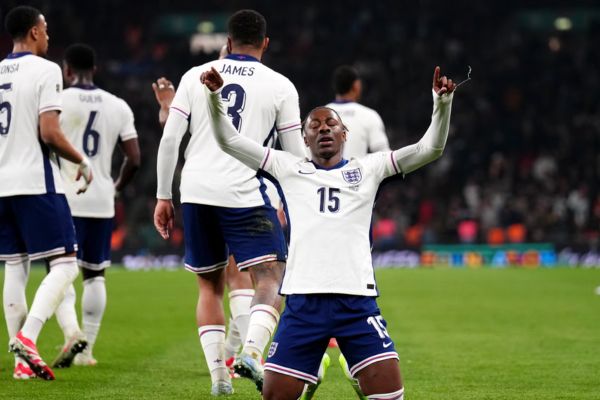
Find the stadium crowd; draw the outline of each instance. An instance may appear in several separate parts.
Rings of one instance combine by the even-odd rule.
[[[425,131],[430,117],[431,99],[427,91],[433,66],[440,60],[446,73],[457,81],[466,78],[467,66],[472,66],[472,80],[459,88],[445,156],[428,168],[385,186],[377,204],[374,232],[378,249],[416,247],[424,243],[452,243],[553,242],[559,247],[574,246],[596,249],[600,236],[599,148],[600,112],[600,47],[600,20],[594,22],[593,15],[568,31],[534,24],[528,17],[537,12],[525,2],[464,2],[441,12],[436,1],[420,1],[400,6],[392,1],[367,2],[334,0],[327,2],[310,1],[293,3],[274,9],[267,0],[242,5],[254,7],[266,16],[271,44],[264,62],[291,79],[299,90],[302,113],[333,99],[333,91],[325,98],[321,87],[330,85],[331,73],[339,64],[352,64],[360,71],[365,85],[363,103],[377,110],[384,120],[392,149],[415,142]],[[161,0],[146,8],[139,1],[68,2],[32,1],[52,22],[50,59],[60,63],[65,47],[76,41],[94,45],[99,58],[98,85],[125,99],[134,111],[142,155],[142,167],[134,183],[118,199],[113,248],[123,253],[172,253],[182,250],[182,232],[178,229],[165,244],[153,229],[152,216],[156,191],[156,154],[161,134],[151,82],[162,75],[176,82],[189,67],[216,58],[216,54],[190,54],[189,38],[166,33],[159,17],[166,14],[209,15],[239,8],[239,1],[207,1],[200,3]],[[0,36],[0,53],[8,54],[12,41],[4,31]],[[1,17],[19,1],[8,0],[0,8]],[[564,8],[555,8],[556,17],[562,15]]]

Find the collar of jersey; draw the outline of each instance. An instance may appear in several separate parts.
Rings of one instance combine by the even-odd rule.
[[[229,54],[224,58],[228,59],[240,61],[260,62],[261,61],[256,58],[248,55],[242,54]]]
[[[349,161],[347,159],[343,159],[342,157],[342,160],[340,162],[333,166],[329,168],[327,168],[320,166],[313,161],[311,159],[311,163],[315,166],[316,169],[327,170],[331,170],[338,169],[346,165]]]
[[[341,104],[354,103],[354,101],[350,100],[346,100],[342,99],[340,100],[336,99],[331,102],[331,103],[336,104]]]
[[[97,89],[97,86],[96,86],[92,84],[75,84],[70,86],[73,88],[76,88],[84,90],[92,90]]]
[[[28,51],[25,51],[21,52],[11,53],[6,56],[7,59],[13,59],[32,54],[33,53]]]

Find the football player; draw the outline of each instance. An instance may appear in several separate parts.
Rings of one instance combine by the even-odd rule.
[[[49,38],[45,19],[38,9],[27,6],[14,7],[6,16],[5,26],[13,41],[13,50],[0,64],[0,183],[0,260],[6,261],[3,295],[4,312],[10,340],[9,348],[15,355],[15,368],[13,376],[17,379],[26,379],[35,375],[48,380],[54,380],[54,374],[39,355],[36,342],[43,325],[54,313],[66,290],[79,273],[75,253],[77,247],[72,218],[56,159],[56,154],[75,164],[76,178],[79,182],[77,192],[84,192],[92,179],[91,167],[88,160],[67,141],[60,127],[59,116],[61,110],[62,78],[59,66],[43,58],[47,52]],[[49,272],[38,288],[28,314],[25,292],[29,271],[30,260],[45,259],[49,264]]]
[[[74,44],[66,48],[63,65],[63,76],[70,87],[62,93],[63,109],[60,120],[62,128],[70,142],[87,156],[95,172],[95,179],[85,194],[77,195],[72,174],[74,167],[68,160],[61,160],[61,173],[65,182],[66,193],[75,225],[78,245],[77,258],[83,274],[82,313],[83,334],[80,330],[75,309],[75,291],[72,284],[67,290],[63,301],[56,311],[56,316],[65,338],[65,344],[53,363],[53,367],[69,367],[73,361],[78,365],[91,366],[97,363],[92,353],[99,331],[106,306],[105,269],[111,265],[111,243],[114,212],[114,198],[130,182],[140,165],[140,153],[133,113],[125,101],[96,86],[93,79],[96,68],[95,51],[85,44]],[[117,146],[122,150],[124,157],[118,178],[113,182],[111,171],[113,152]],[[83,341],[87,341],[87,347],[81,345]]]
[[[382,119],[376,111],[359,103],[362,93],[362,81],[356,69],[343,64],[334,71],[333,80],[333,86],[335,93],[335,100],[325,106],[335,110],[342,119],[348,130],[347,140],[344,145],[344,158],[349,160],[353,157],[362,157],[369,153],[390,150],[389,144]]]
[[[228,23],[228,56],[191,69],[182,78],[172,103],[159,148],[157,164],[158,184],[154,223],[163,238],[167,239],[173,226],[174,210],[171,198],[171,187],[181,139],[189,128],[191,137],[185,153],[186,157],[181,179],[181,198],[183,214],[186,268],[197,275],[200,291],[197,316],[200,338],[212,379],[212,393],[216,395],[233,393],[224,358],[225,320],[222,304],[224,288],[224,269],[228,261],[228,252],[233,255],[240,270],[248,269],[255,285],[248,330],[241,353],[236,362],[235,371],[254,381],[258,389],[262,388],[263,372],[260,360],[279,319],[281,300],[278,292],[283,274],[287,251],[284,237],[274,209],[265,193],[265,186],[254,171],[220,150],[213,137],[207,107],[208,95],[198,79],[200,72],[214,66],[225,78],[226,84],[221,92],[237,133],[260,145],[269,141],[276,129],[283,148],[299,156],[304,154],[300,131],[298,95],[294,86],[287,78],[265,66],[260,61],[269,44],[264,16],[253,10],[241,10],[232,15]]]
[[[224,151],[260,173],[268,175],[277,181],[284,195],[290,228],[290,251],[281,291],[286,297],[286,307],[270,349],[267,361],[263,394],[264,399],[298,399],[306,382],[316,384],[320,360],[331,337],[336,337],[353,377],[358,379],[362,393],[369,399],[402,399],[404,392],[396,351],[376,302],[378,291],[371,260],[369,231],[374,201],[380,184],[385,178],[398,174],[407,174],[440,157],[445,146],[448,133],[454,84],[452,80],[440,75],[440,67],[435,67],[432,90],[434,106],[431,124],[419,142],[394,151],[374,153],[364,157],[347,160],[342,156],[347,130],[336,111],[326,107],[317,107],[310,112],[303,125],[304,140],[311,153],[311,158],[301,158],[285,152],[266,148],[238,134],[222,101],[223,79],[213,66],[209,71],[204,71],[200,79],[208,88],[211,120],[216,140]]]

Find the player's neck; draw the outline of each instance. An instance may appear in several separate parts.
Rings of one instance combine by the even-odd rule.
[[[32,43],[25,41],[21,41],[17,42],[14,42],[12,53],[16,53],[29,52],[35,55],[38,55],[35,47]]]
[[[327,158],[323,158],[313,154],[313,156],[312,161],[320,167],[327,169],[334,167],[341,162],[343,158],[341,152],[328,159]]]
[[[253,46],[232,46],[231,50],[231,54],[240,54],[250,56],[260,61],[262,58],[263,53],[262,50],[257,48]]]
[[[70,84],[70,86],[77,86],[75,85],[82,86],[94,86],[94,83],[91,75],[81,74],[77,74],[73,79]]]

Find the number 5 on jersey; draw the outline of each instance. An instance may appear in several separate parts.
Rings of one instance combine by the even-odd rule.
[[[2,91],[12,91],[12,83],[6,83],[1,85],[0,86],[0,135],[4,136],[8,134],[12,117],[12,108],[11,104],[7,101],[2,101]],[[5,121],[6,123],[2,122]]]

